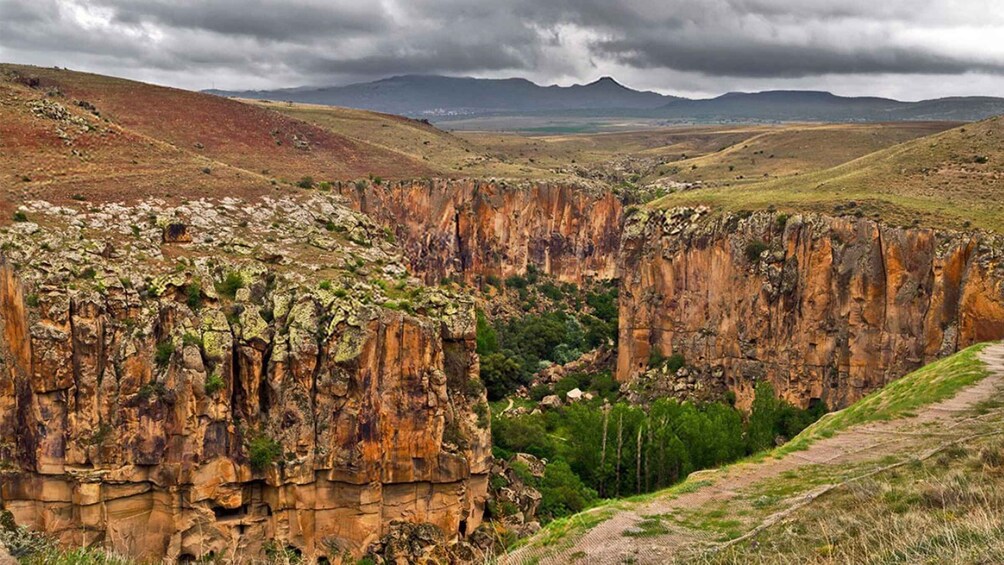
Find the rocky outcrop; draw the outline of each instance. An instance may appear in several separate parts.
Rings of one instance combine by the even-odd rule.
[[[926,362],[976,342],[1004,338],[1004,241],[999,236],[888,227],[864,218],[811,215],[791,216],[766,212],[710,218],[703,209],[676,209],[667,211],[638,211],[627,220],[619,261],[621,274],[618,379],[624,381],[647,370],[650,358],[682,353],[698,381],[717,382],[722,379],[737,395],[740,406],[750,402],[755,381],[767,378],[786,399],[803,406],[818,398],[832,407],[843,407]]]
[[[323,199],[305,204],[286,201],[248,208],[258,214],[271,205],[278,221],[261,224],[234,207],[201,201],[166,211],[155,204],[78,213],[40,205],[25,210],[36,223],[20,223],[4,237],[7,258],[0,265],[0,508],[11,511],[17,524],[55,535],[66,544],[101,544],[140,560],[256,557],[268,546],[338,563],[358,557],[396,521],[433,524],[449,540],[476,529],[484,513],[490,458],[490,432],[477,414],[488,414],[474,346],[474,306],[468,299],[412,285],[376,225]],[[193,243],[160,249],[160,228],[146,217],[169,216],[190,223]],[[267,255],[239,243],[254,237],[273,242]],[[334,239],[332,222],[346,238]]]
[[[591,191],[583,187],[541,183],[522,185],[470,180],[436,180],[393,184],[366,182],[339,185],[334,188],[349,200],[351,205],[393,231],[412,269],[432,285],[449,276],[470,283],[490,275],[501,277],[524,273],[529,264],[565,282],[579,283],[586,278],[611,279],[615,273],[620,233],[621,203],[612,193]]]

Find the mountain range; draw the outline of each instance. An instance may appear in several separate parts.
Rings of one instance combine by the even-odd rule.
[[[750,93],[732,92],[711,99],[690,99],[631,89],[606,76],[588,84],[567,86],[541,86],[523,78],[485,79],[431,75],[403,75],[370,82],[339,86],[247,91],[206,90],[218,95],[349,107],[430,119],[436,121],[494,115],[570,115],[600,117],[638,117],[680,122],[765,121],[817,121],[840,122],[868,121],[941,120],[973,121],[1004,113],[1004,97],[953,97],[911,102],[875,97],[843,97],[828,92],[783,90]]]

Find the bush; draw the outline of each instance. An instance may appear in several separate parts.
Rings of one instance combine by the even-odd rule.
[[[186,285],[186,302],[189,308],[194,311],[199,309],[202,304],[202,296],[201,283],[193,282]]]
[[[175,351],[175,347],[172,340],[166,339],[156,344],[155,358],[155,362],[158,367],[163,368],[167,367]]]
[[[476,313],[476,350],[479,355],[487,355],[498,351],[498,336],[497,332],[488,321],[483,312],[479,309]]]
[[[758,262],[763,252],[770,248],[763,240],[755,240],[748,243],[745,248],[744,253],[747,260],[752,263]]]
[[[257,471],[261,471],[278,461],[281,457],[283,452],[282,447],[276,440],[263,435],[257,435],[250,440],[249,445],[249,461],[252,468]]]
[[[568,463],[559,460],[548,464],[546,467],[540,490],[542,496],[538,514],[546,520],[565,516],[579,512],[591,506],[597,500],[597,493],[585,485],[578,475],[574,473]]]
[[[529,283],[527,279],[521,276],[517,275],[513,275],[506,278],[505,281],[505,285],[507,288],[520,289],[525,289],[528,287]]]
[[[228,271],[223,280],[218,282],[214,285],[217,292],[221,295],[233,300],[235,297],[237,291],[245,286],[245,283],[240,273],[236,271]]]
[[[304,189],[309,189],[313,188],[315,183],[313,178],[309,176],[304,176],[297,182],[297,186]]]
[[[218,372],[214,372],[206,378],[205,385],[205,391],[207,395],[213,395],[223,389],[225,385],[225,383],[221,376]]]
[[[494,401],[502,399],[513,392],[518,386],[526,384],[524,375],[526,374],[523,368],[517,361],[503,353],[491,353],[481,358],[481,381],[485,384],[489,399]]]
[[[542,283],[539,288],[540,292],[545,296],[554,301],[560,301],[563,297],[563,293],[560,287],[550,282]]]
[[[678,353],[672,355],[666,359],[666,366],[669,372],[674,373],[685,366],[685,358],[683,354]]]
[[[540,402],[545,397],[555,393],[549,385],[541,384],[537,384],[530,387],[529,394],[530,399],[536,402]]]

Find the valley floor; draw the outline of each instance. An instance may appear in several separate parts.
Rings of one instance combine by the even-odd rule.
[[[682,484],[657,494],[611,503],[555,523],[498,562],[506,564],[587,563],[592,565],[622,563],[887,563],[1004,562],[1004,377],[1004,343],[979,349],[971,349],[918,371],[859,404],[823,420],[791,443],[769,454],[716,470],[694,473]],[[913,398],[939,390],[944,392],[927,406],[905,405]],[[953,381],[959,389],[946,392]]]

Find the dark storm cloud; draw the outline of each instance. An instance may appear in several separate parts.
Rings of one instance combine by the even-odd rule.
[[[332,83],[406,73],[525,75],[541,81],[595,78],[599,74],[622,74],[642,80],[655,75],[715,85],[742,78],[787,80],[823,76],[954,75],[971,72],[996,77],[1004,75],[1004,15],[994,0],[840,0],[485,0],[0,0],[0,59],[85,68],[196,86],[218,79],[233,87]]]
[[[1004,68],[999,64],[990,64],[898,47],[888,47],[878,50],[868,48],[840,49],[819,45],[787,45],[756,41],[737,42],[724,38],[718,41],[674,41],[669,38],[635,39],[600,41],[593,43],[595,49],[631,66],[642,68],[667,68],[683,71],[691,71],[720,76],[749,77],[801,77],[822,74],[917,73],[922,74],[959,74],[976,70],[998,72]]]

